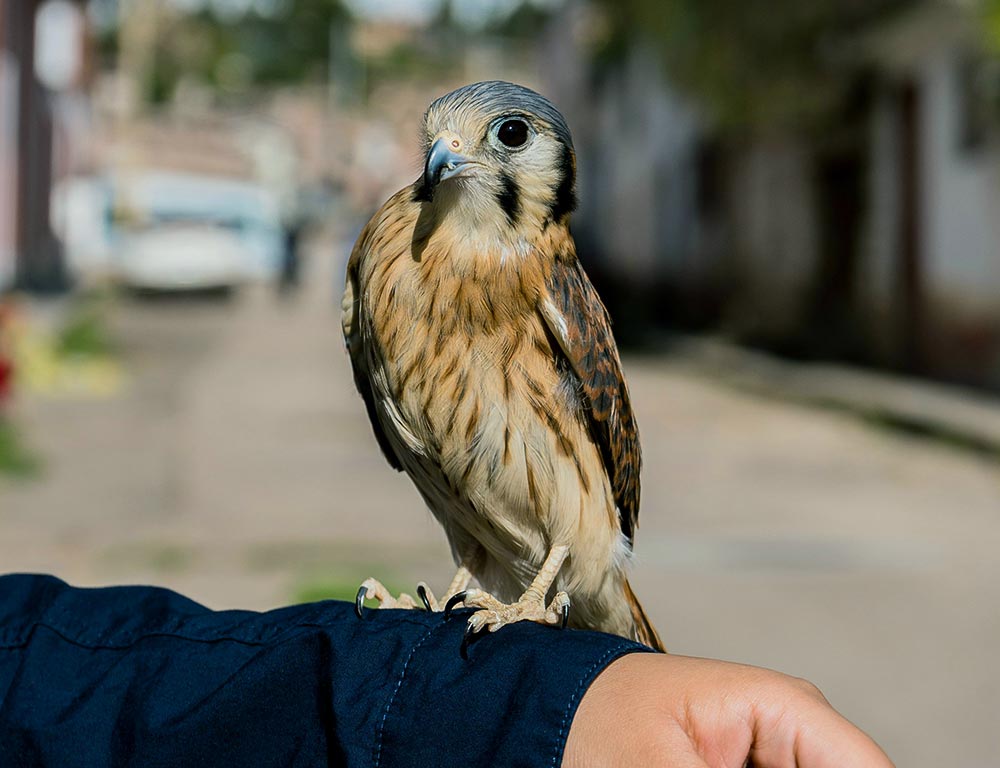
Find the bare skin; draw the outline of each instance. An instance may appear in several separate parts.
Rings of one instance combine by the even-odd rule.
[[[757,768],[893,768],[892,762],[872,740],[835,711],[816,687],[809,682],[768,670],[720,661],[671,655],[631,654],[615,661],[595,680],[581,702],[570,731],[563,760],[563,768],[608,768],[616,766],[647,768],[739,768],[749,764]]]

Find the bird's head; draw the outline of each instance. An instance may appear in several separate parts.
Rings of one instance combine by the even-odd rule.
[[[481,224],[512,228],[564,222],[575,206],[575,157],[570,133],[564,118],[548,99],[527,88],[500,80],[469,84],[439,98],[430,105],[424,117],[425,162],[423,175],[415,186],[415,199],[425,204],[461,208],[474,215]]]

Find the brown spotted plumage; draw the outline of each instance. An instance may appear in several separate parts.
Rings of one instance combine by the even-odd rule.
[[[445,530],[460,570],[440,603],[427,591],[426,603],[435,609],[462,590],[465,604],[479,608],[469,622],[475,631],[526,619],[556,624],[572,600],[571,624],[621,634],[660,647],[660,641],[628,585],[626,572],[638,515],[640,455],[638,435],[607,312],[578,261],[567,221],[574,205],[575,161],[568,129],[560,113],[539,94],[509,83],[491,82],[466,86],[435,101],[425,115],[426,159],[423,177],[391,198],[364,228],[349,261],[342,322],[356,381],[380,446],[392,467],[406,471]],[[371,579],[362,590],[385,606],[411,607],[416,601],[405,595],[395,599]],[[465,590],[472,576],[483,590]]]

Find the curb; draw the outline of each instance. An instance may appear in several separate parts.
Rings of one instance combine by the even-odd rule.
[[[1000,460],[1000,400],[974,390],[843,365],[824,363],[792,362],[764,353],[739,347],[718,338],[672,337],[662,343],[660,348],[683,367],[753,394],[849,413],[877,425],[932,439]]]

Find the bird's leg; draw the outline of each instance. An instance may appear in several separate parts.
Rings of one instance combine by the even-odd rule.
[[[458,569],[450,585],[441,600],[436,599],[433,593],[425,582],[420,582],[417,587],[418,594],[427,610],[437,612],[442,611],[450,599],[458,593],[466,589],[472,577],[471,570],[463,563]]]
[[[395,598],[383,584],[374,578],[368,578],[361,584],[356,597],[356,612],[359,618],[363,615],[364,600],[368,597],[379,601],[378,609],[387,608],[412,609],[417,607],[417,603],[412,596],[404,593]]]
[[[485,591],[473,589],[458,593],[449,601],[449,605],[460,603],[479,609],[469,618],[469,630],[474,633],[486,628],[493,632],[508,624],[524,621],[532,621],[545,624],[566,624],[570,602],[568,595],[562,591],[557,593],[550,604],[546,607],[544,600],[568,553],[568,546],[556,545],[551,548],[541,568],[529,587],[514,604],[504,604]]]

